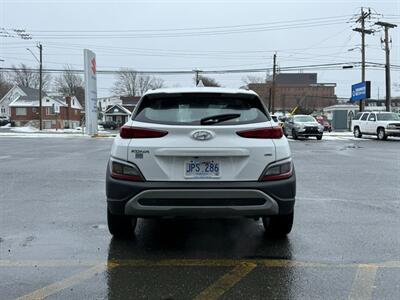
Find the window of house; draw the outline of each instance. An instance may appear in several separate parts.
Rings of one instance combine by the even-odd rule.
[[[19,116],[25,116],[27,113],[27,109],[24,107],[20,107],[16,108],[16,115]]]
[[[5,113],[5,108],[3,106],[1,109],[1,113]]]
[[[55,114],[53,108],[54,107],[46,107],[46,115],[54,115]]]

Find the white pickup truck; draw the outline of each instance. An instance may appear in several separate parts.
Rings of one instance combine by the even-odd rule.
[[[352,128],[355,138],[361,138],[363,134],[368,135],[377,135],[378,140],[386,140],[388,136],[400,136],[400,118],[399,114],[388,112],[359,112],[352,121]]]

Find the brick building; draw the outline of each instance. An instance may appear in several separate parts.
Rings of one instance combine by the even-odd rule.
[[[337,99],[335,92],[336,83],[317,83],[317,73],[281,73],[276,75],[275,88],[275,111],[289,112],[297,106],[299,106],[301,110],[309,112],[321,110],[325,107],[336,104]],[[271,100],[272,79],[271,78],[265,83],[252,83],[248,85],[248,88],[255,91],[262,98],[268,108]]]
[[[44,93],[43,92],[42,103],[42,115],[43,127],[44,129],[57,128],[74,128],[80,125],[82,107],[78,100],[75,96],[69,97],[51,97]],[[38,90],[30,88],[18,86],[15,86],[10,94],[14,95],[11,102],[6,106],[11,119],[15,122],[16,126],[23,126],[28,123],[32,126],[39,127],[39,101]]]

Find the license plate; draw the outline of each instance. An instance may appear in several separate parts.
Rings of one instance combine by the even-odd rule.
[[[186,178],[219,178],[221,173],[220,166],[220,162],[215,160],[199,160],[193,159],[191,160],[185,161],[184,168],[185,179]]]

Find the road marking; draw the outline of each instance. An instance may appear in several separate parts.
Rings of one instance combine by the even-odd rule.
[[[80,283],[85,280],[89,279],[99,273],[101,273],[106,270],[108,266],[104,263],[93,266],[93,267],[86,270],[62,280],[54,283],[28,294],[21,297],[17,298],[17,300],[36,300],[43,299],[49,296],[59,292],[65,289]]]
[[[101,261],[89,261],[67,260],[23,260],[19,261],[7,260],[0,260],[0,267],[44,267],[42,268],[49,267],[92,267],[97,264],[101,263]]]
[[[238,282],[242,279],[254,269],[257,265],[253,263],[241,263],[232,269],[232,270],[225,274],[215,282],[208,287],[199,294],[194,300],[212,300],[217,299],[234,286]]]
[[[377,266],[373,266],[366,264],[360,264],[357,270],[348,299],[351,300],[367,300],[372,299],[373,290],[375,286],[374,285],[376,275],[378,268]]]
[[[324,262],[303,261],[284,259],[164,259],[160,260],[150,259],[112,259],[105,262],[111,266],[138,267],[157,267],[182,266],[195,267],[199,266],[212,267],[234,267],[242,263],[255,264],[267,267],[300,267],[323,268],[335,267],[344,268],[359,267],[358,263]],[[104,262],[100,260],[0,260],[0,267],[40,267],[44,268],[49,267],[91,267]],[[400,268],[400,261],[388,261],[386,262],[366,263],[361,265],[363,266],[382,268]]]

